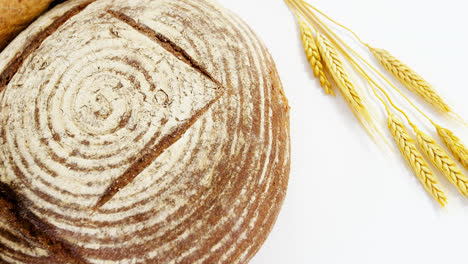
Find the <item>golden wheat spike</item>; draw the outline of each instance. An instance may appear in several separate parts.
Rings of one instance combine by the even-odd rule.
[[[432,87],[430,84],[414,71],[384,49],[380,49],[369,47],[370,50],[385,69],[388,71],[396,78],[406,87],[411,91],[416,93],[420,96],[427,102],[434,106],[437,109],[445,113],[451,112],[451,108],[443,100]]]
[[[340,91],[342,95],[351,108],[352,110],[359,119],[363,118],[366,122],[372,123],[371,120],[370,115],[364,104],[363,100],[355,88],[344,68],[343,64],[333,44],[322,35],[317,32],[317,45],[323,60],[328,68]]]
[[[417,149],[413,139],[411,137],[405,128],[401,120],[393,114],[389,114],[388,119],[388,126],[393,137],[403,156],[410,166],[418,180],[420,181],[427,192],[444,208],[447,203],[447,198],[446,196],[440,187],[435,176],[421,154]]]
[[[331,83],[327,75],[326,75],[324,67],[322,63],[322,59],[317,46],[311,30],[309,26],[302,20],[299,20],[299,25],[301,33],[301,37],[303,44],[304,50],[306,54],[307,59],[309,62],[313,70],[314,76],[319,79],[320,84],[325,90],[326,94],[330,94],[335,95],[334,91],[333,91]]]
[[[414,129],[417,136],[417,140],[419,145],[426,155],[431,162],[444,174],[451,183],[455,185],[458,189],[464,196],[468,197],[468,179],[457,166],[454,160],[452,160],[433,138],[426,134],[421,131],[415,127]]]
[[[458,137],[451,131],[445,128],[439,127],[441,126],[436,126],[437,131],[440,137],[443,141],[445,145],[449,148],[451,152],[464,167],[468,170],[468,150]]]

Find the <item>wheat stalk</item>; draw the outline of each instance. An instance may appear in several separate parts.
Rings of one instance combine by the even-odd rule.
[[[335,82],[336,86],[355,115],[372,138],[374,132],[380,132],[373,122],[375,118],[373,110],[365,99],[359,93],[345,69],[343,62],[348,62],[355,72],[369,83],[369,87],[376,97],[384,106],[388,114],[388,126],[403,156],[427,192],[441,205],[445,207],[447,199],[428,163],[416,146],[416,142],[410,136],[401,120],[395,115],[391,113],[392,109],[399,111],[414,128],[417,138],[418,144],[430,160],[460,191],[464,195],[468,198],[468,179],[462,172],[455,162],[433,138],[418,130],[401,107],[394,103],[392,97],[380,83],[379,81],[383,81],[398,92],[416,110],[436,126],[439,134],[451,151],[468,170],[468,150],[454,134],[448,130],[439,127],[397,87],[383,74],[335,33],[333,29],[320,20],[324,17],[330,22],[348,31],[355,36],[358,41],[370,50],[382,65],[388,71],[412,92],[420,96],[440,112],[453,114],[451,108],[438,94],[428,82],[410,68],[394,57],[386,50],[374,48],[363,42],[357,34],[350,29],[329,17],[324,13],[304,1],[292,0],[285,0],[288,5],[298,17],[301,36],[306,54],[316,77],[325,76],[331,76],[329,83]],[[366,71],[370,70],[380,78],[378,82]],[[321,84],[328,94],[327,88],[323,83],[325,79],[321,79]],[[363,63],[368,69],[362,68]],[[346,61],[341,60],[341,54]],[[316,38],[314,43],[313,32]]]
[[[451,152],[463,166],[467,169],[468,169],[468,150],[457,136],[451,131],[445,128],[439,127],[441,126],[436,126],[437,131],[440,137],[448,148],[449,148]]]
[[[388,119],[388,127],[403,156],[411,167],[415,175],[422,184],[428,193],[444,208],[448,199],[438,184],[437,180],[426,161],[416,147],[414,141],[410,136],[401,120],[393,114],[389,114]]]
[[[330,94],[335,95],[334,91],[333,91],[331,83],[326,74],[322,63],[322,59],[311,30],[309,26],[303,21],[299,20],[300,31],[304,49],[307,58],[313,70],[314,76],[319,79],[320,84],[325,90],[326,94]]]
[[[416,93],[420,96],[426,101],[444,113],[448,113],[451,112],[451,109],[443,100],[432,87],[428,82],[410,68],[404,64],[399,60],[393,56],[386,50],[382,49],[373,48],[369,46],[370,51],[371,51],[384,68],[388,71],[396,78],[406,87],[411,91]]]
[[[439,145],[433,138],[414,127],[414,130],[417,136],[417,140],[419,145],[429,159],[447,178],[451,182],[457,187],[462,194],[468,197],[468,179],[457,166],[456,164]]]
[[[370,121],[370,116],[365,106],[361,97],[355,88],[344,68],[343,64],[337,52],[332,43],[321,34],[317,32],[317,45],[324,62],[329,70],[340,91],[344,98],[350,106],[352,110],[359,119],[362,118],[367,121]]]

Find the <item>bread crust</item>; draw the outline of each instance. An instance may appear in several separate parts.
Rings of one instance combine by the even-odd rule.
[[[0,0],[0,51],[24,28],[34,19],[47,9],[50,4],[53,0]]]
[[[66,250],[58,255],[67,256],[71,263],[177,263],[247,263],[263,243],[277,218],[286,193],[290,164],[289,109],[274,62],[263,44],[246,24],[236,16],[213,1],[166,0],[150,1],[99,0],[95,1],[74,0],[58,6],[40,18],[17,37],[0,55],[0,182],[12,189],[22,207],[35,216],[30,229],[48,229],[44,233]],[[62,263],[41,239],[14,228],[11,218],[0,218],[0,259],[8,263]]]

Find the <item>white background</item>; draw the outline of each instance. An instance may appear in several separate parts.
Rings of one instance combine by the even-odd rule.
[[[437,175],[449,198],[449,206],[445,211],[432,201],[406,166],[397,152],[385,151],[374,144],[360,127],[340,97],[334,98],[325,96],[308,67],[301,45],[295,20],[282,0],[218,0],[222,4],[235,12],[248,22],[266,44],[275,59],[291,108],[292,167],[287,198],[276,224],[266,243],[250,263],[256,264],[311,263],[329,264],[334,263],[467,263],[468,249],[468,199],[462,197],[443,176]],[[418,72],[434,85],[461,116],[468,120],[468,94],[467,63],[468,59],[467,2],[458,0],[391,0],[308,0],[313,4],[341,22],[355,30],[364,40],[374,46],[387,49]],[[448,126],[468,143],[468,129],[440,118],[444,125]],[[430,127],[421,122],[421,128],[434,135]],[[427,112],[432,113],[429,107],[424,107]]]

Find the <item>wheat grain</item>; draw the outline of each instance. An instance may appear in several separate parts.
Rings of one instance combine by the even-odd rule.
[[[383,104],[388,113],[388,126],[403,156],[427,192],[444,208],[447,203],[447,197],[438,183],[436,177],[420,151],[416,146],[416,142],[410,136],[401,120],[395,115],[390,113],[390,106],[402,113],[411,125],[411,120],[399,106],[394,104],[389,94],[361,67],[361,63],[365,64],[384,81],[392,87],[418,111],[432,122],[430,118],[423,112],[401,91],[378,70],[337,35],[327,24],[321,21],[322,17],[352,33],[363,45],[367,46],[382,65],[412,92],[420,96],[440,112],[453,114],[449,105],[443,100],[426,80],[385,50],[373,48],[361,40],[358,35],[346,27],[335,21],[311,5],[303,1],[285,1],[298,17],[304,49],[316,77],[325,76],[330,76],[329,82],[334,83],[357,118],[373,138],[375,132],[380,133],[373,122],[376,117],[371,105],[366,101],[366,97],[354,85],[345,69],[345,65],[341,59],[340,54],[348,61],[355,71],[369,83],[374,94]],[[468,198],[468,179],[457,166],[457,165],[434,139],[420,131],[414,126],[418,143],[427,156],[460,191]],[[439,133],[459,161],[468,169],[468,150],[463,146],[458,138],[446,129],[438,128]],[[313,32],[308,25],[312,25],[316,33],[316,38],[314,43]],[[324,79],[320,79],[321,84],[328,94]],[[302,16],[307,19],[301,21]],[[360,59],[356,61],[353,56]]]
[[[451,131],[445,128],[439,127],[441,126],[436,126],[437,131],[440,137],[448,148],[449,148],[451,152],[463,166],[467,169],[468,169],[468,150],[457,136]]]
[[[388,71],[396,78],[406,87],[411,91],[416,93],[433,106],[444,113],[448,113],[451,112],[451,108],[443,100],[432,87],[428,82],[410,68],[404,64],[399,60],[393,56],[386,50],[369,47],[370,50],[386,70]]]
[[[365,106],[361,97],[355,88],[344,68],[343,64],[337,52],[332,43],[319,33],[317,33],[317,45],[324,62],[329,70],[340,91],[344,98],[350,106],[352,110],[359,119],[363,118],[366,121],[370,121],[370,116]]]
[[[403,156],[410,166],[418,180],[420,181],[427,192],[444,208],[448,199],[438,184],[437,180],[426,161],[416,147],[414,141],[410,136],[401,120],[393,114],[389,114],[388,119],[388,126],[393,137]]]
[[[419,145],[429,159],[447,178],[451,182],[456,186],[463,195],[468,197],[468,179],[457,166],[456,164],[439,145],[433,138],[426,134],[421,131],[415,127],[415,132],[417,136],[417,140]]]
[[[325,89],[326,94],[330,94],[335,95],[330,81],[324,70],[324,67],[322,63],[322,59],[311,30],[309,26],[303,21],[299,19],[299,24],[301,33],[301,37],[306,55],[307,59],[309,62],[313,70],[314,76],[318,78],[321,86]]]

